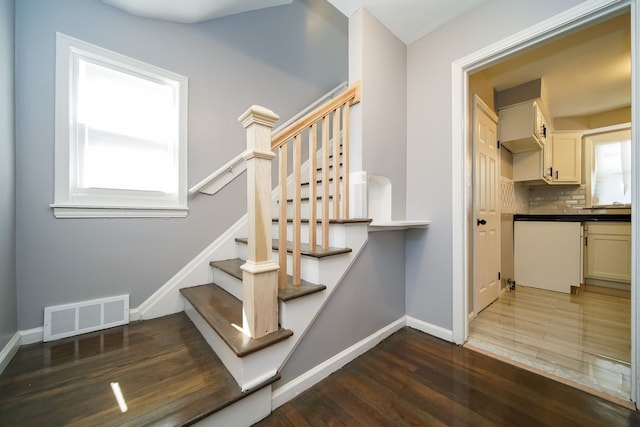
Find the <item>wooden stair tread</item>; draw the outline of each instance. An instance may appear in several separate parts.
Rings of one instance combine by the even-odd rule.
[[[328,249],[324,249],[318,244],[316,250],[310,250],[309,245],[302,243],[301,246],[301,254],[307,256],[318,258],[322,258],[337,255],[348,253],[353,250],[350,248],[341,248],[329,247]],[[278,239],[272,239],[272,250],[279,250],[279,243]],[[242,244],[247,244],[249,239],[245,238],[236,238],[235,241]],[[293,245],[290,241],[286,243],[287,252],[292,253],[293,249]]]
[[[371,223],[373,219],[367,218],[354,218],[350,219],[330,219],[329,222],[331,224],[344,224]],[[301,223],[308,223],[310,219],[306,218],[307,219],[301,219]],[[277,223],[279,222],[279,218],[273,218],[271,222]],[[287,218],[287,223],[293,223],[293,218]],[[322,219],[315,219],[318,224],[322,224]]]
[[[247,336],[233,325],[242,328],[242,302],[218,286],[214,283],[181,289],[181,293],[233,351],[239,358],[269,346],[292,336],[293,332],[287,329],[281,329],[261,338],[253,339]]]
[[[292,276],[287,276],[287,288],[283,289],[278,289],[278,298],[284,302],[325,290],[327,286],[323,285],[314,284],[301,280],[301,284],[297,286],[292,285]],[[214,261],[210,262],[211,266],[220,270],[242,281],[242,273],[241,266],[246,262],[238,258],[235,259],[231,259],[219,261]]]

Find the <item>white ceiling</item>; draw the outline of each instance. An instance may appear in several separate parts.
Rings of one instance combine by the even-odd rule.
[[[552,117],[583,116],[629,106],[631,102],[631,40],[629,15],[628,13],[565,36],[535,48],[481,71],[495,89],[499,91],[540,77],[546,90],[545,103]]]
[[[134,15],[151,18],[161,19],[184,23],[195,23],[248,11],[293,3],[293,0],[103,0],[103,2],[122,9]]]
[[[368,10],[400,39],[407,44],[411,43],[424,35],[487,0],[327,0],[346,16],[350,16],[362,6]],[[184,23],[195,23],[247,11],[293,3],[292,0],[102,0],[106,3],[122,9],[135,15],[152,18],[162,19]]]
[[[410,44],[430,32],[487,0],[327,0],[331,3],[347,17],[351,16],[358,8],[365,8],[380,21],[393,33],[406,44]]]

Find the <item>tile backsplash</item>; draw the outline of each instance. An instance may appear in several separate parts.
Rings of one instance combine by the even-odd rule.
[[[515,182],[506,177],[502,176],[501,181],[502,213],[507,214],[524,214],[529,213],[529,189],[521,183]]]
[[[540,213],[556,214],[579,213],[578,211],[584,209],[586,205],[586,189],[584,185],[568,186],[565,185],[561,186],[541,186],[531,187],[528,191],[528,195],[529,213],[533,214]]]

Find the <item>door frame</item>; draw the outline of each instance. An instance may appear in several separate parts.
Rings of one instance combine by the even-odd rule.
[[[473,270],[472,257],[473,243],[470,237],[470,227],[473,216],[472,191],[472,149],[469,143],[469,111],[468,80],[469,74],[487,65],[500,61],[513,54],[563,33],[597,20],[629,7],[631,11],[631,66],[632,94],[631,98],[632,120],[632,272],[631,297],[631,400],[637,403],[640,393],[638,345],[640,341],[640,294],[638,286],[640,259],[640,228],[638,212],[640,206],[640,44],[638,40],[640,36],[640,0],[590,0],[453,62],[451,70],[452,84],[452,181],[453,199],[452,203],[453,219],[452,242],[452,296],[453,308],[452,330],[454,343],[463,344],[468,338],[468,290]]]
[[[476,252],[476,229],[473,225],[477,220],[477,208],[476,185],[474,178],[471,190],[472,214],[470,233],[470,261],[473,267],[471,279],[472,299],[472,311],[470,314],[475,317],[479,313],[478,304],[477,273],[478,267]],[[476,116],[477,112],[481,111],[489,117],[496,125],[496,139],[498,130],[498,116],[477,94],[473,94],[472,101],[471,122],[473,127],[470,131],[471,141],[471,154],[472,158],[471,167],[471,176],[475,177],[477,172],[476,167],[477,146],[476,141],[476,133],[477,129]],[[496,192],[497,213],[498,219],[497,245],[498,271],[501,271],[501,232],[500,228],[501,214],[501,192],[499,187]],[[500,187],[501,167],[502,160],[501,155],[501,150],[497,149],[497,180],[496,185]],[[498,280],[497,299],[500,296],[501,280]]]

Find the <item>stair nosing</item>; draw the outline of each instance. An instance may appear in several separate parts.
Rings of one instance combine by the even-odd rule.
[[[351,224],[366,223],[368,224],[372,222],[372,218],[355,218],[351,219],[330,219],[328,224]],[[307,218],[305,219],[301,219],[301,223],[309,223],[309,219]],[[272,222],[276,223],[279,222],[279,218],[272,218]],[[316,219],[316,224],[322,224],[322,219]],[[287,218],[287,223],[292,223],[294,219],[290,218]]]
[[[242,302],[214,283],[180,289],[181,295],[188,301],[204,320],[238,357],[243,357],[286,339],[293,335],[293,331],[281,328],[279,330],[260,338],[251,338],[244,335],[241,331],[235,330],[231,334],[221,326],[222,321],[217,320],[224,318],[224,324],[235,324],[242,327]],[[209,293],[208,297],[214,294],[223,305],[231,306],[228,311],[233,312],[231,316],[224,316],[222,312],[218,309],[219,306],[208,301],[206,304],[196,298],[193,293],[203,290]],[[206,311],[205,306],[212,307],[215,311]],[[216,317],[214,313],[218,314]]]
[[[332,256],[344,254],[352,252],[352,248],[343,248],[329,247],[328,249],[324,250],[320,248],[313,251],[309,250],[307,244],[301,244],[301,255],[316,258],[324,258]],[[279,247],[278,239],[272,239],[272,250],[277,251]],[[245,244],[249,243],[247,238],[236,238],[235,241],[238,243]],[[289,244],[292,242],[287,242],[287,253],[292,253],[293,251]]]

